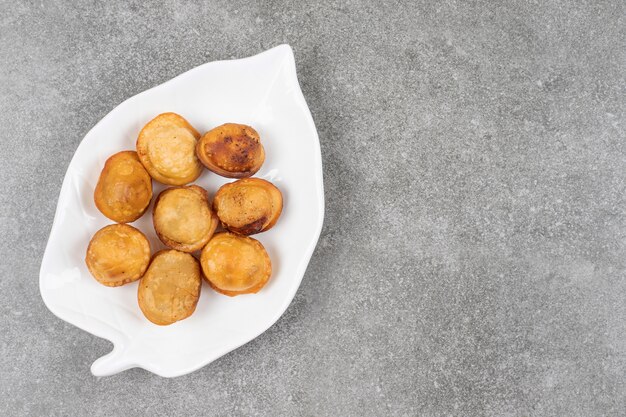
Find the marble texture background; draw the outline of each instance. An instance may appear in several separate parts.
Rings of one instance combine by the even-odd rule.
[[[470,416],[617,416],[626,414],[626,3],[619,1],[457,1],[379,2],[375,0],[302,2],[294,1],[128,2],[0,1],[0,414],[4,416],[432,416],[447,415]],[[253,55],[283,42],[294,48],[301,84],[319,131],[324,163],[327,217],[320,241],[294,302],[277,324],[257,339],[195,373],[175,379],[163,379],[138,369],[98,380],[88,372],[91,362],[111,349],[111,345],[55,318],[45,307],[38,292],[38,272],[65,170],[80,140],[91,127],[122,100],[207,61]]]

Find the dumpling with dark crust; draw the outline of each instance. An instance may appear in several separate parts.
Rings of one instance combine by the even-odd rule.
[[[205,133],[198,142],[196,149],[196,153],[200,161],[210,170],[222,176],[230,178],[245,178],[254,175],[261,167],[265,159],[265,152],[258,133],[252,127],[242,124],[226,123]]]

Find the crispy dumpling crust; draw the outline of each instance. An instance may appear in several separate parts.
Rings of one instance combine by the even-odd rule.
[[[139,306],[146,318],[153,323],[159,325],[168,325],[184,319],[192,315],[195,310],[200,294],[202,280],[200,267],[197,260],[190,254],[174,250],[164,250],[155,254],[149,267],[138,286],[138,300]]]
[[[148,240],[142,232],[132,226],[124,224],[113,224],[100,229],[92,238],[88,246],[85,259],[88,269],[97,281],[104,285],[113,287],[123,285],[141,278],[148,267],[150,260],[150,246]]]
[[[272,270],[270,258],[262,244],[253,238],[242,236],[227,232],[216,233],[201,252],[201,265],[205,278],[214,290],[228,296],[234,296],[242,294],[257,293],[266,285],[271,275]]]
[[[258,133],[252,127],[242,124],[228,123],[217,127],[205,133],[200,139],[196,147],[196,153],[200,161],[210,170],[222,176],[230,178],[245,178],[254,175],[261,167],[265,159],[265,152]]]
[[[247,178],[223,185],[217,192],[213,201],[213,208],[225,228],[233,232],[245,235],[250,235],[268,230],[275,225],[282,211],[283,201],[281,191],[270,182],[259,178]]]
[[[218,224],[218,219],[211,209],[207,192],[198,185],[185,186],[169,188],[160,193],[153,208],[153,222],[157,235],[162,242],[170,248],[186,252],[193,252],[202,248],[211,238]]]
[[[94,192],[94,201],[97,207],[107,218],[120,223],[132,222],[141,217],[148,207],[152,196],[152,179],[141,163],[136,152],[132,151],[122,151],[111,156],[105,163]]]
[[[198,178],[202,172],[202,166],[197,157],[195,151],[196,145],[200,135],[183,117],[175,113],[164,113],[159,115],[145,125],[139,134],[136,145],[139,158],[152,178],[164,184],[171,185],[182,185],[192,182]]]

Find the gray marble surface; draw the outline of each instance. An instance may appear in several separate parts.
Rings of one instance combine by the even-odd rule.
[[[439,416],[568,416],[622,415],[626,414],[626,5],[620,1],[482,1],[358,2],[253,2],[234,0],[214,2],[86,2],[2,0],[0,10],[0,416]],[[207,61],[249,56],[281,43],[290,43],[295,52],[301,84],[319,131],[324,162],[326,218],[322,236],[295,300],[277,324],[259,338],[191,375],[167,380],[137,369],[107,378],[94,378],[88,370],[92,361],[112,349],[110,344],[57,319],[45,307],[38,293],[38,272],[65,170],[80,140],[93,125],[122,100]]]

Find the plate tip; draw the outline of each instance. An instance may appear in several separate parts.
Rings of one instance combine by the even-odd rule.
[[[99,358],[93,362],[90,369],[92,374],[97,377],[110,376],[131,368],[136,367],[136,365],[129,361],[127,357],[125,357],[121,349],[115,347],[110,353]]]
[[[271,49],[269,50],[273,50],[278,51],[292,58],[293,59],[294,58],[294,54],[293,49],[290,44],[286,43],[284,43],[278,45]]]

